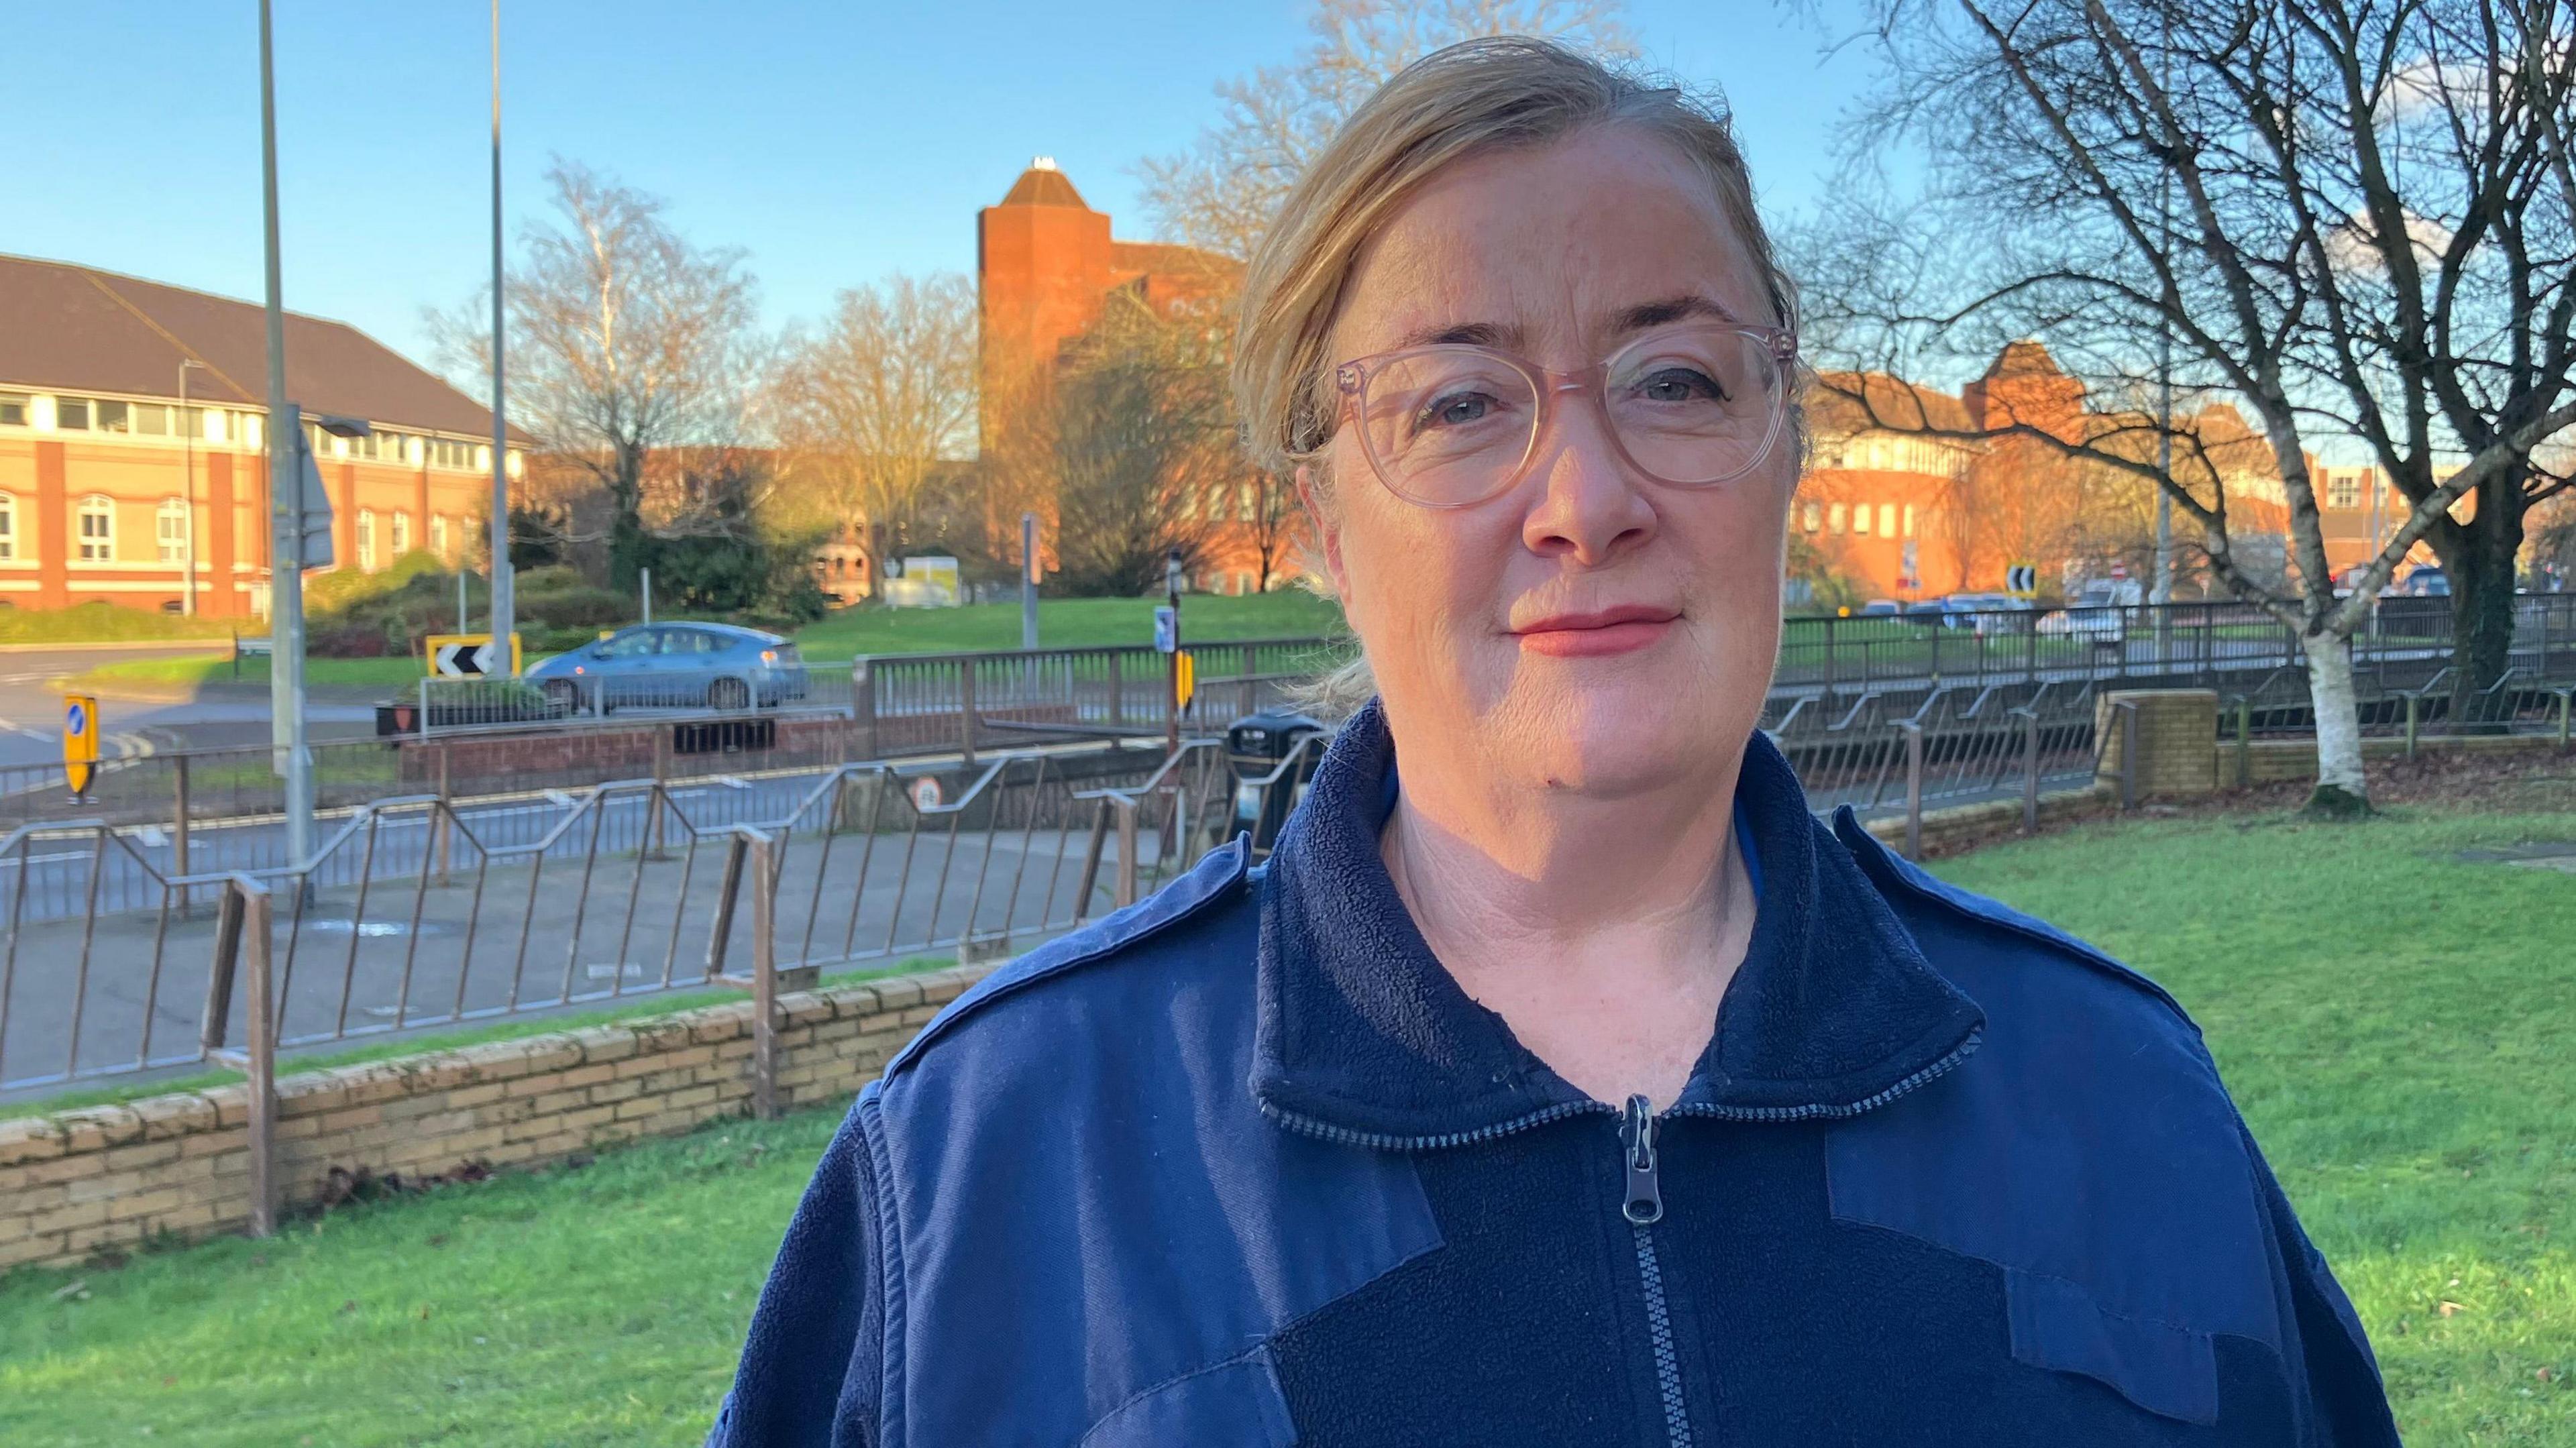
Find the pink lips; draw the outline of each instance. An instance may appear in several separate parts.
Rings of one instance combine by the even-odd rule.
[[[1664,636],[1679,616],[1675,610],[1631,604],[1587,613],[1570,613],[1543,618],[1514,630],[1523,652],[1562,658],[1599,657],[1621,654],[1644,648]]]

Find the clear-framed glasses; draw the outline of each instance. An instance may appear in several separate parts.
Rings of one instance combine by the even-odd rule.
[[[1334,369],[1344,420],[1353,424],[1375,474],[1396,495],[1424,507],[1457,508],[1488,501],[1516,485],[1532,464],[1556,398],[1567,393],[1591,393],[1612,443],[1631,466],[1658,484],[1678,488],[1708,488],[1742,477],[1763,462],[1783,432],[1796,349],[1794,333],[1775,327],[1704,324],[1665,328],[1631,341],[1601,363],[1575,372],[1556,372],[1490,348],[1454,343],[1411,348],[1345,361]]]

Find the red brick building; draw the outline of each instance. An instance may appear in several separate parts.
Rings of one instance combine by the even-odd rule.
[[[181,613],[193,583],[194,611],[218,619],[266,614],[270,536],[265,424],[265,314],[259,305],[58,262],[0,256],[0,607],[55,608],[96,600]],[[489,410],[379,343],[343,323],[291,314],[285,319],[289,394],[309,414],[364,418],[375,435],[352,439],[315,433],[316,460],[334,509],[337,566],[377,571],[402,553],[425,550],[450,563],[474,555],[488,507],[491,427]]]

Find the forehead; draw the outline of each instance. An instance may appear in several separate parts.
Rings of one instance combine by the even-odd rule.
[[[1728,221],[1705,175],[1668,142],[1619,127],[1600,127],[1542,148],[1491,153],[1456,163],[1407,200],[1360,252],[1332,337],[1335,360],[1389,350],[1456,328],[1489,327],[1532,354],[1563,353],[1569,366],[1611,341],[1617,314],[1647,304],[1699,295],[1741,320],[1766,325],[1773,320],[1758,270]]]

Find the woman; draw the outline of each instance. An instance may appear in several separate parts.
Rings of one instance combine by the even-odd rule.
[[[2363,1332],[2251,1143],[2188,1019],[2155,986],[2048,926],[1951,889],[1878,848],[1845,814],[1825,828],[1756,724],[1776,649],[1786,517],[1799,465],[1793,312],[1724,122],[1690,100],[1538,41],[1491,41],[1440,52],[1390,81],[1314,164],[1247,272],[1236,383],[1257,450],[1295,475],[1379,697],[1346,723],[1267,865],[1229,846],[1152,898],[1000,970],[928,1027],[860,1098],[788,1231],[714,1441],[730,1444],[1474,1444],[2357,1444],[2395,1441]]]

